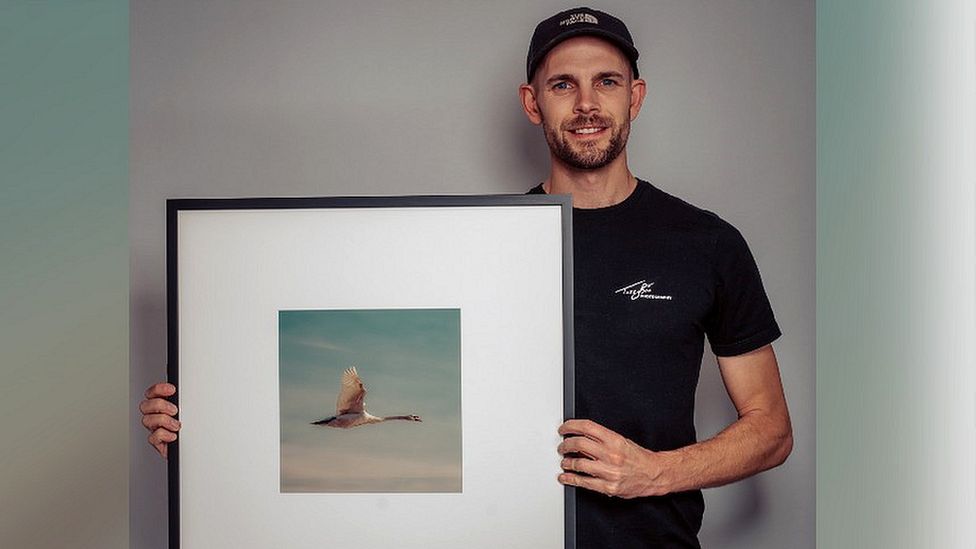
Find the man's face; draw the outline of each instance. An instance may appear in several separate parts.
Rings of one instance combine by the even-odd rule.
[[[602,168],[615,160],[625,148],[629,134],[631,119],[636,117],[643,95],[643,81],[631,79],[631,66],[623,53],[609,43],[596,37],[584,36],[566,40],[554,48],[538,67],[531,86],[539,120],[533,122],[542,124],[548,145],[554,157],[572,168],[587,170]],[[527,114],[533,118],[527,106]],[[635,91],[635,82],[640,89]]]

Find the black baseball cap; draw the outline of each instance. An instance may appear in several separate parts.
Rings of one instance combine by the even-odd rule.
[[[531,81],[533,74],[543,59],[556,45],[569,38],[582,35],[592,35],[608,40],[620,49],[629,60],[634,73],[634,77],[638,77],[637,61],[639,53],[634,45],[632,37],[625,24],[619,19],[607,13],[586,7],[581,7],[561,12],[539,23],[534,31],[529,47],[527,59],[527,81]]]

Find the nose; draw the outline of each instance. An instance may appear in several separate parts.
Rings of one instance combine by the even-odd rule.
[[[599,110],[599,105],[595,90],[587,86],[580,86],[578,90],[574,107],[574,112],[582,114],[585,114]]]

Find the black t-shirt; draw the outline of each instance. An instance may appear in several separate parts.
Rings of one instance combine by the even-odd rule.
[[[734,356],[760,348],[781,335],[765,293],[755,261],[739,231],[713,213],[699,209],[640,180],[634,192],[621,203],[605,208],[573,210],[575,325],[575,417],[590,419],[653,451],[671,450],[695,443],[694,404],[706,334],[716,356]],[[654,547],[700,547],[697,537],[705,505],[700,490],[624,500],[581,489],[577,490],[577,545],[582,549]],[[529,190],[529,194],[544,193],[541,185]]]

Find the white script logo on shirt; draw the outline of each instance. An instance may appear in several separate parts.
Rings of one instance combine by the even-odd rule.
[[[666,295],[654,294],[652,290],[653,282],[647,283],[645,279],[619,289],[614,292],[616,294],[622,294],[629,297],[632,301],[639,299],[672,300],[672,295]]]

